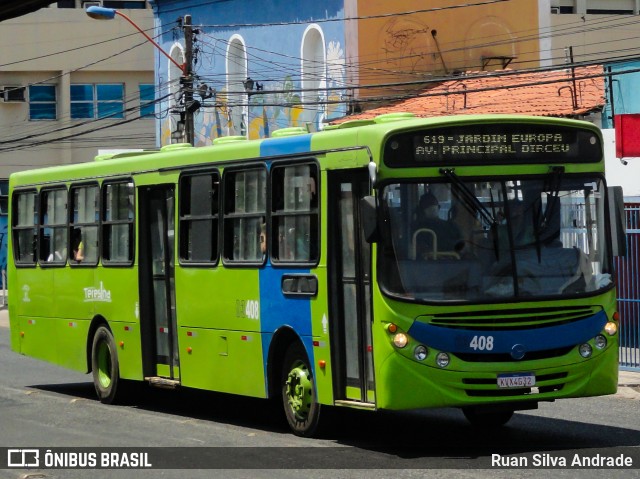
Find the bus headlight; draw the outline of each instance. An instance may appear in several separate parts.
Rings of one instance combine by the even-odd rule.
[[[448,366],[450,361],[450,358],[448,354],[444,352],[441,352],[437,354],[436,359],[436,363],[439,367],[444,368]]]
[[[601,335],[597,335],[594,339],[594,343],[596,348],[601,350],[605,348],[607,345],[607,340],[605,336]]]
[[[415,359],[419,361],[423,361],[427,357],[428,353],[428,350],[426,346],[422,345],[418,345],[414,350],[414,355]]]
[[[393,340],[394,345],[398,348],[404,348],[408,343],[408,337],[406,334],[402,333],[398,333],[394,335]]]
[[[609,321],[611,322],[607,322],[604,328],[605,332],[610,336],[612,336],[616,334],[617,330],[617,325],[615,322]]]
[[[592,352],[592,347],[587,343],[583,343],[585,344],[580,345],[579,350],[580,355],[584,358],[587,358],[591,356]]]

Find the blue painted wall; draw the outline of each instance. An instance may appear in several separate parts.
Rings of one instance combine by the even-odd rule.
[[[150,1],[154,10],[156,21],[156,31],[163,34],[158,40],[165,51],[170,51],[177,41],[184,46],[183,31],[176,27],[176,18],[191,14],[193,27],[199,31],[195,38],[196,62],[194,66],[195,86],[202,84],[215,90],[216,96],[203,101],[196,93],[195,98],[205,105],[195,115],[195,136],[197,145],[209,144],[216,137],[246,132],[250,138],[268,137],[275,129],[310,124],[317,128],[326,120],[343,116],[346,111],[345,91],[341,89],[346,81],[344,14],[343,0],[303,0],[296,2],[284,0],[235,0],[216,2],[161,0]],[[250,97],[242,132],[228,110],[229,105],[233,111],[233,99],[227,98],[226,61],[228,43],[234,35],[240,36],[246,47],[248,61],[247,74],[262,85],[263,91]],[[319,93],[321,107],[300,107],[301,93],[301,53],[305,30],[312,24],[316,24],[322,33],[327,66],[326,90]],[[160,144],[169,144],[171,131],[175,130],[176,114],[165,116],[160,123]],[[168,60],[156,53],[156,82],[164,86],[169,76]],[[161,106],[161,111],[166,111],[169,105],[166,101]],[[165,94],[170,91],[166,88],[159,93]]]

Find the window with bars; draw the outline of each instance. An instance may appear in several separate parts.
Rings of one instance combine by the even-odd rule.
[[[29,85],[29,120],[56,120],[57,114],[56,85]]]
[[[124,119],[124,84],[72,84],[70,89],[71,97],[71,119]]]

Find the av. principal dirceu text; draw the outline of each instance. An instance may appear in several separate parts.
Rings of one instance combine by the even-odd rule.
[[[531,455],[511,455],[491,454],[491,466],[499,468],[634,468],[634,458],[623,453],[612,455],[608,455],[597,453],[579,453],[565,454],[540,453]]]

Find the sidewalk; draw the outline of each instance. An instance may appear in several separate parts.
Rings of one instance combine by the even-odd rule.
[[[640,400],[640,371],[623,371],[619,371],[618,390],[616,396]]]

